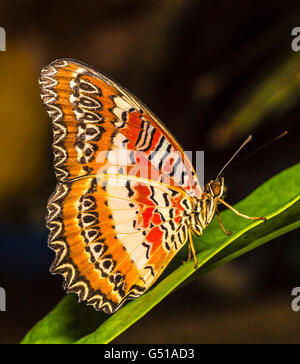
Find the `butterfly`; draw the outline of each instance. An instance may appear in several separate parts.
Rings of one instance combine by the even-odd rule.
[[[193,255],[196,268],[198,264],[192,237],[192,232],[199,236],[217,212],[222,229],[227,233],[221,222],[217,204],[222,203],[243,217],[254,219],[265,219],[260,217],[251,217],[241,214],[222,199],[225,189],[223,177],[218,177],[206,184],[202,191],[194,169],[177,141],[157,117],[140,101],[128,91],[92,67],[71,59],[58,59],[42,69],[39,81],[42,101],[52,121],[54,162],[57,185],[48,202],[46,221],[49,232],[48,246],[55,251],[55,258],[49,270],[54,274],[61,274],[64,279],[64,288],[69,292],[77,293],[79,300],[107,313],[112,313],[119,309],[126,301],[140,296],[150,288],[184,244],[189,241],[189,259]]]

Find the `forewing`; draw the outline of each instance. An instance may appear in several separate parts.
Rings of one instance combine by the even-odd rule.
[[[192,196],[200,197],[201,193],[200,187],[194,170],[189,160],[185,155],[178,143],[151,111],[126,90],[111,80],[87,65],[72,60],[62,59],[53,62],[42,70],[40,81],[42,99],[52,120],[54,133],[53,149],[54,153],[54,165],[58,182],[66,182],[71,179],[93,174],[107,170],[125,174],[135,175],[172,185],[180,187]]]

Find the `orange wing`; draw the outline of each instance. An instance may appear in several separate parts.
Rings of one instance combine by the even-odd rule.
[[[77,61],[62,59],[53,62],[42,70],[40,81],[42,99],[53,122],[54,138],[53,144],[55,172],[59,182],[65,182],[71,179],[97,173],[99,169],[107,168],[109,162],[119,156],[117,152],[125,149],[132,163],[141,165],[141,173],[146,177],[180,187],[192,196],[200,196],[201,192],[195,172],[189,160],[184,154],[181,147],[157,118],[138,100],[122,87],[90,67]],[[112,156],[104,153],[111,150]],[[150,177],[145,170],[152,171]],[[132,175],[137,175],[135,168]],[[126,174],[130,173],[127,167]]]
[[[192,209],[191,202],[183,197],[178,190],[153,183],[144,183],[134,178],[126,178],[126,186],[116,186],[111,176],[107,176],[102,187],[95,178],[89,177],[64,184],[59,184],[49,201],[48,207],[47,226],[50,230],[49,245],[56,253],[56,258],[51,267],[51,273],[61,273],[65,279],[65,288],[70,292],[77,292],[80,300],[86,300],[98,310],[101,309],[108,313],[112,313],[122,305],[127,298],[134,298],[145,292],[159,276],[171,259],[187,240],[187,205]]]
[[[66,290],[78,293],[80,300],[85,300],[96,308],[111,314],[122,305],[126,299],[139,296],[151,286],[172,258],[187,240],[187,217],[193,210],[193,198],[202,194],[193,168],[178,144],[165,128],[143,104],[118,85],[95,70],[79,62],[65,59],[56,61],[43,69],[40,80],[42,99],[52,120],[54,133],[54,163],[58,184],[48,203],[47,225],[50,230],[49,245],[56,253],[56,258],[51,268],[52,273],[59,273],[64,276]]]

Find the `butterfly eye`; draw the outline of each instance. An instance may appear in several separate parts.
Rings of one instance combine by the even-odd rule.
[[[212,182],[210,186],[212,193],[213,196],[215,197],[219,197],[222,193],[222,187],[220,182],[215,181],[213,182]]]

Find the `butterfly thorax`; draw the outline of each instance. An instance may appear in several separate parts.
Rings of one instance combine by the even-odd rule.
[[[195,203],[193,212],[191,216],[191,228],[197,235],[201,235],[203,230],[209,225],[213,218],[215,213],[219,197],[220,199],[223,195],[225,190],[224,180],[221,176],[220,180],[212,180],[205,185],[204,190],[200,198],[195,198]]]

